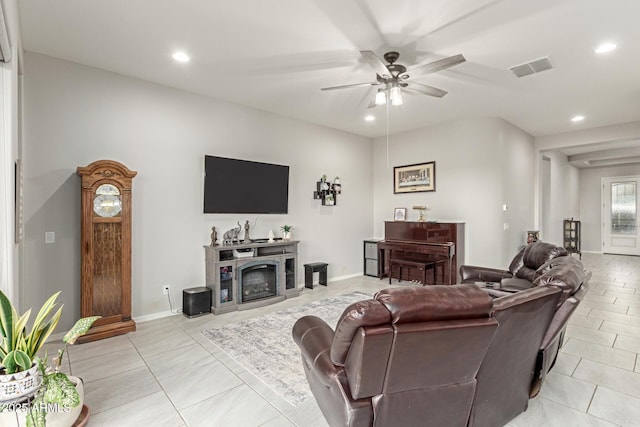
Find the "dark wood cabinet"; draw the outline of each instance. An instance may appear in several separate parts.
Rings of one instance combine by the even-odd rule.
[[[570,254],[577,253],[581,260],[581,222],[577,220],[568,219],[563,221],[563,246]]]

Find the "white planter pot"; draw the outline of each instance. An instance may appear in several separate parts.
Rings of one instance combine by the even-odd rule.
[[[80,404],[73,408],[62,408],[64,407],[54,408],[58,411],[48,412],[46,416],[46,427],[71,427],[78,418],[83,408],[84,396],[84,389],[82,380],[79,377],[69,376],[70,380],[75,384],[80,398]],[[5,427],[26,427],[27,404],[16,403],[8,406],[3,412],[0,412],[0,426]]]
[[[42,379],[38,370],[38,365],[34,362],[29,370],[7,375],[0,375],[0,404],[13,402],[21,400],[34,394],[39,387],[42,381]]]

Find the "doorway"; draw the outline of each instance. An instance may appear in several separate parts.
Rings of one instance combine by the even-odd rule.
[[[603,253],[631,255],[640,255],[640,242],[638,218],[638,191],[640,187],[640,176],[625,176],[621,177],[610,177],[602,178],[602,202],[603,210],[602,214],[603,222]]]

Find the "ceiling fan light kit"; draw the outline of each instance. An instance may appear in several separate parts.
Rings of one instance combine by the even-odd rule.
[[[395,63],[400,56],[398,52],[392,51],[388,52],[383,55],[388,64],[384,63],[373,51],[361,51],[362,59],[376,71],[376,79],[372,82],[351,84],[322,88],[323,91],[358,87],[367,87],[385,85],[377,90],[374,101],[370,103],[369,108],[386,104],[389,99],[393,106],[403,105],[402,93],[403,89],[408,93],[416,95],[426,95],[440,98],[447,94],[446,91],[414,81],[411,76],[420,76],[444,70],[466,61],[462,54],[451,56],[432,62],[415,66],[408,72],[407,68],[403,65]]]
[[[390,93],[391,105],[396,106],[402,105],[403,103],[402,97],[401,90],[399,86],[395,86],[391,88]]]

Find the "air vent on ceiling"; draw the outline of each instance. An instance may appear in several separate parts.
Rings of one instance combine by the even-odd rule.
[[[510,69],[514,74],[515,76],[519,78],[551,69],[552,67],[548,57],[543,58],[539,59],[527,63],[511,67]]]

